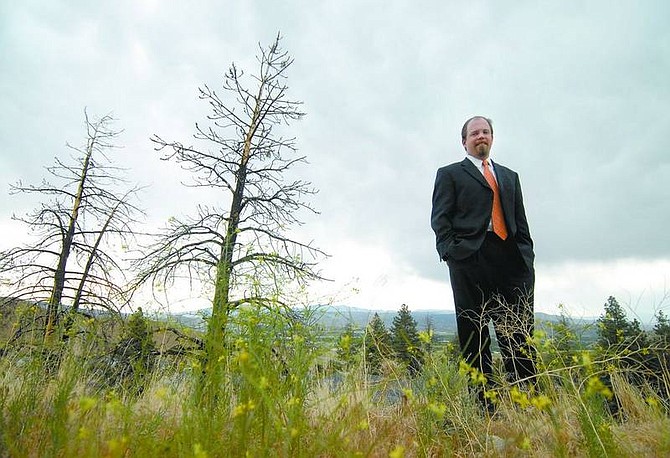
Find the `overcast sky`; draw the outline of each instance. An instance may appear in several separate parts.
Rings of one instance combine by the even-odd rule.
[[[454,309],[446,265],[439,263],[429,222],[432,189],[437,168],[464,158],[459,132],[464,120],[478,113],[493,118],[495,130],[492,158],[520,173],[531,232],[536,245],[536,311],[555,313],[560,303],[574,316],[598,316],[608,296],[614,294],[632,315],[646,322],[659,307],[670,313],[665,294],[670,291],[670,152],[666,146],[670,130],[670,4],[666,1],[320,1],[209,1],[169,2],[133,0],[112,2],[0,1],[0,179],[6,196],[0,200],[0,248],[12,247],[25,231],[9,221],[12,213],[23,213],[35,203],[7,194],[9,183],[39,181],[56,155],[67,157],[65,143],[80,144],[84,136],[83,109],[98,117],[112,112],[122,133],[116,160],[130,169],[134,181],[152,186],[142,195],[148,227],[159,227],[169,216],[192,214],[195,205],[211,198],[180,187],[178,166],[160,161],[148,138],[154,134],[188,143],[195,124],[208,112],[197,96],[197,86],[217,87],[231,62],[253,73],[258,43],[269,44],[281,30],[284,48],[296,58],[288,77],[292,97],[303,101],[307,117],[291,126],[300,150],[311,163],[299,172],[321,192],[311,200],[321,215],[304,217],[306,224],[295,231],[301,239],[312,240],[332,257],[321,265],[325,276],[335,281],[314,287],[315,296],[334,295],[336,302],[363,307],[396,310],[404,302],[412,309]]]

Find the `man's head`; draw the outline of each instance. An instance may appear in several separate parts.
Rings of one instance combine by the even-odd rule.
[[[463,126],[461,133],[463,146],[469,155],[483,160],[488,158],[493,142],[493,129],[491,120],[482,116],[474,116],[466,121]]]

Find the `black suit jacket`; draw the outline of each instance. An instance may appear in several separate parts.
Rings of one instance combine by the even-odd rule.
[[[484,240],[491,216],[493,197],[493,192],[483,175],[469,159],[465,157],[463,161],[440,168],[437,173],[432,199],[431,225],[436,235],[436,247],[441,260],[450,258],[461,260],[467,258],[480,248]],[[494,170],[497,178],[505,220],[510,238],[515,242],[527,267],[532,271],[534,259],[533,245],[526,217],[518,174],[510,169],[494,162]]]

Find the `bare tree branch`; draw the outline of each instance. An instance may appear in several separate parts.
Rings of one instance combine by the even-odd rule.
[[[195,125],[194,144],[189,146],[154,135],[151,139],[164,160],[172,161],[191,174],[190,186],[211,188],[221,191],[220,205],[216,207],[197,206],[197,217],[183,220],[171,219],[153,243],[145,248],[134,266],[138,269],[137,284],[147,283],[164,287],[181,278],[197,279],[213,288],[211,318],[208,322],[207,353],[214,361],[221,348],[227,317],[230,311],[247,302],[282,305],[281,285],[285,280],[303,284],[308,281],[321,279],[316,267],[318,260],[326,254],[311,244],[301,243],[286,235],[291,225],[300,224],[300,211],[316,212],[305,199],[316,192],[307,181],[286,181],[285,176],[292,166],[304,162],[305,157],[297,155],[294,137],[285,138],[280,134],[290,123],[303,117],[302,103],[289,99],[285,75],[294,61],[280,46],[281,38],[278,34],[275,40],[269,47],[260,47],[257,73],[248,77],[233,63],[224,76],[219,93],[206,85],[199,89],[199,98],[208,104],[211,110],[206,123]]]
[[[48,198],[27,215],[13,218],[28,225],[36,238],[24,247],[16,247],[0,253],[0,273],[9,295],[31,302],[47,302],[47,334],[52,332],[64,308],[69,305],[76,312],[81,305],[117,310],[125,304],[124,268],[111,248],[116,244],[126,244],[134,235],[132,227],[141,211],[132,201],[140,188],[124,189],[126,181],[121,177],[124,170],[109,163],[108,153],[116,148],[113,143],[120,132],[110,128],[114,120],[109,114],[93,121],[85,111],[86,142],[82,148],[67,145],[76,154],[68,162],[56,157],[54,165],[46,168],[53,183],[45,179],[38,185],[25,185],[20,182],[11,187],[10,194],[37,194]]]

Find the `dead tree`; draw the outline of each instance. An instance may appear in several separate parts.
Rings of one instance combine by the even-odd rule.
[[[281,135],[281,130],[304,115],[300,110],[302,102],[289,100],[286,73],[294,60],[280,46],[280,35],[268,48],[259,46],[257,73],[249,76],[232,64],[224,76],[220,93],[206,86],[199,89],[199,98],[209,104],[211,112],[205,125],[195,123],[194,146],[166,140],[156,134],[152,139],[158,151],[164,152],[162,159],[176,162],[191,174],[193,180],[185,185],[218,190],[220,206],[197,205],[195,216],[181,219],[172,218],[163,232],[138,263],[140,273],[138,283],[148,282],[168,287],[177,278],[187,277],[191,281],[212,285],[212,315],[209,321],[205,346],[208,361],[216,361],[223,350],[223,338],[229,313],[243,303],[254,303],[272,307],[282,303],[282,284],[320,278],[315,268],[317,261],[324,253],[310,243],[304,243],[287,236],[288,227],[301,223],[297,216],[300,210],[316,212],[304,199],[316,191],[304,180],[287,180],[289,168],[306,160],[297,153],[294,137],[287,138]]]
[[[102,308],[115,311],[124,304],[124,269],[112,247],[112,242],[117,245],[128,244],[127,238],[133,236],[131,225],[140,211],[132,201],[138,187],[128,189],[122,176],[123,169],[113,166],[106,154],[114,148],[112,141],[120,133],[109,128],[113,121],[109,115],[92,121],[85,112],[86,144],[82,147],[67,146],[76,153],[67,163],[56,157],[55,165],[47,168],[51,181],[45,179],[38,185],[24,185],[20,182],[10,188],[12,194],[22,193],[35,194],[45,199],[37,209],[24,216],[12,217],[26,224],[34,237],[33,241],[21,247],[16,247],[0,253],[0,272],[11,296],[33,302],[46,303],[47,314],[45,337],[51,335],[65,307],[75,312],[84,304],[89,308]]]

